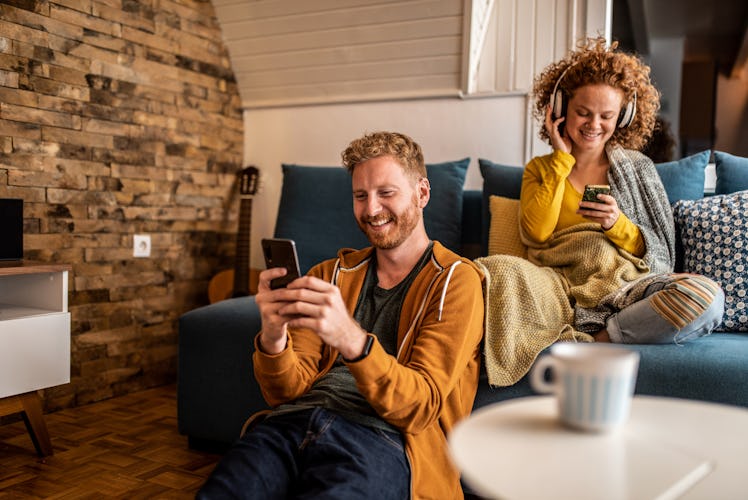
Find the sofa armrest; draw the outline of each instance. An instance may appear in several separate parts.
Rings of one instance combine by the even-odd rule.
[[[250,415],[257,411],[268,408],[253,375],[252,355],[254,348],[253,340],[261,325],[260,314],[253,296],[225,300],[187,312],[179,318],[177,403],[178,409],[178,426],[180,433],[188,435],[192,443],[231,444],[238,438],[243,424]]]

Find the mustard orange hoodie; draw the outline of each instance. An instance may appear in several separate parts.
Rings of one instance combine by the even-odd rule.
[[[447,435],[456,423],[471,412],[477,388],[480,364],[480,344],[483,333],[484,305],[480,271],[470,260],[460,257],[435,241],[432,258],[414,280],[404,300],[398,330],[398,351],[396,357],[387,354],[376,340],[368,356],[357,362],[347,363],[359,390],[383,419],[399,429],[405,438],[406,450],[411,469],[411,494],[416,499],[458,499],[463,497],[457,470],[448,455]],[[307,330],[291,330],[286,350],[276,355],[263,354],[255,345],[254,362],[255,376],[268,403],[272,406],[291,401],[308,391],[314,382],[330,369],[338,353],[324,344],[314,332]],[[350,314],[353,314],[373,250],[369,248],[362,250],[340,250],[338,258],[325,261],[311,269],[309,274],[333,283],[340,288]]]

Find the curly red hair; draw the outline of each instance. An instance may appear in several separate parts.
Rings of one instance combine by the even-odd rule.
[[[562,74],[567,71],[558,87],[568,96],[572,97],[577,88],[587,85],[604,84],[621,90],[624,94],[624,102],[630,102],[636,95],[636,113],[632,123],[626,128],[617,128],[609,141],[625,148],[639,150],[646,144],[653,131],[660,104],[660,93],[650,81],[650,68],[636,56],[616,50],[619,43],[614,42],[608,47],[604,36],[580,40],[577,51],[571,51],[566,58],[549,65],[534,80],[533,89],[534,103],[533,116],[543,124],[554,87]],[[539,133],[540,138],[549,143],[550,139],[546,129],[542,126]]]
[[[357,165],[371,159],[383,156],[391,156],[401,165],[405,172],[414,180],[427,177],[427,172],[421,147],[411,138],[405,134],[394,132],[380,131],[366,134],[362,137],[351,142],[341,154],[344,167],[352,174]]]

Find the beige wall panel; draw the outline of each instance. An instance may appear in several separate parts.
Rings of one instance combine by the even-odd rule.
[[[321,33],[308,31],[247,39],[227,43],[231,48],[232,58],[255,54],[268,54],[324,48],[414,40],[427,38],[436,39],[441,37],[462,36],[462,19],[453,17],[437,19],[429,19],[355,28],[342,28]]]
[[[393,0],[212,0],[216,10],[220,12],[219,17],[226,20],[249,18],[256,19],[298,14],[330,11],[365,6],[382,5],[386,6],[392,4]]]
[[[494,92],[499,86],[497,79],[497,72],[500,68],[497,63],[499,52],[503,53],[505,51],[498,48],[503,46],[498,42],[499,30],[497,17],[491,13],[485,36],[485,41],[479,56],[477,71],[477,75],[471,75],[475,80],[475,85],[474,89],[475,93]],[[494,8],[495,10],[500,2],[496,2]]]
[[[445,91],[454,96],[460,91],[463,32],[463,0],[426,0],[362,2],[358,0],[324,1],[276,1],[218,0],[214,3],[232,59],[232,63],[245,107],[266,106],[270,102],[282,104],[284,99],[289,103],[317,102],[323,95],[325,100],[333,99],[341,84],[352,89],[370,89],[369,93],[357,96],[362,100],[373,99],[377,96],[397,94],[400,86],[402,95],[417,96],[420,84],[423,96],[443,95]],[[345,91],[342,100],[352,99],[349,91]]]
[[[361,96],[368,96],[370,100],[400,99],[433,96],[456,96],[459,74],[451,75],[431,75],[422,77],[351,81],[344,81],[319,85],[298,87],[294,86],[282,86],[271,88],[259,88],[248,90],[242,99],[251,104],[248,109],[309,103],[319,103],[365,101]]]
[[[415,58],[448,55],[461,56],[461,36],[455,35],[441,38],[391,42],[351,46],[342,46],[322,49],[298,51],[237,57],[233,61],[233,67],[240,72],[258,71],[331,65],[343,61],[355,62],[366,61],[388,61],[394,58]]]
[[[536,7],[535,12],[535,40],[534,45],[535,49],[534,64],[532,72],[534,75],[540,72],[549,63],[555,59],[555,33],[558,28],[556,11],[555,6],[556,0],[535,0]]]
[[[515,48],[516,57],[513,89],[529,89],[531,85],[534,68],[536,29],[534,18],[536,14],[535,0],[525,0],[517,2],[517,36]]]
[[[496,5],[497,37],[495,41],[496,48],[495,91],[500,92],[506,92],[514,90],[514,85],[513,85],[516,61],[516,48],[517,32],[519,28],[516,21],[517,0],[497,0]]]
[[[234,70],[238,78],[252,78],[252,87],[257,88],[299,84],[319,84],[334,83],[341,80],[355,81],[360,80],[372,80],[403,77],[451,74],[459,75],[460,65],[460,56],[444,56],[442,57],[406,59],[375,62],[367,62],[344,65],[335,65],[257,72],[247,74]]]
[[[354,9],[339,9],[327,11],[258,19],[249,17],[236,21],[229,21],[222,25],[224,36],[228,41],[281,34],[297,33],[305,31],[320,32],[342,28],[354,28],[449,17],[457,17],[461,19],[462,11],[461,3],[454,1],[440,1],[427,0],[421,1],[394,3],[384,7],[378,5],[362,7]]]
[[[569,25],[570,13],[569,6],[570,0],[555,0],[555,11],[556,23],[553,60],[558,60],[565,56],[574,45],[574,41],[570,37],[570,30]]]

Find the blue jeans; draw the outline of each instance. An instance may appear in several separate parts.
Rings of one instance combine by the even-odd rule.
[[[608,318],[606,327],[612,342],[634,344],[660,344],[673,343],[680,344],[709,334],[721,323],[724,310],[725,298],[723,290],[719,288],[714,295],[708,307],[694,320],[682,328],[677,328],[663,318],[650,304],[651,297],[657,293],[661,293],[668,288],[669,282],[656,282],[646,289],[643,299],[625,308]],[[701,277],[696,279],[706,279]]]
[[[314,498],[339,499],[406,499],[410,497],[410,470],[401,435],[360,425],[321,408],[317,408],[268,418],[246,433],[223,457],[197,495],[198,499],[222,499],[235,498],[258,499]]]

